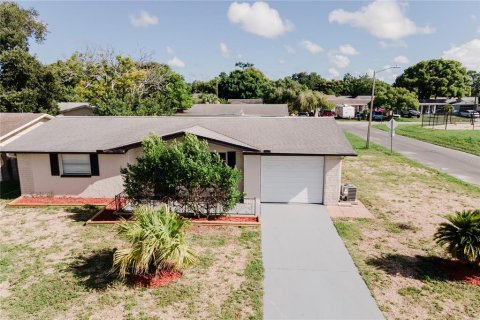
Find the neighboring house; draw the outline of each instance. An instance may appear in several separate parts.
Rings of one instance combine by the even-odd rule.
[[[228,102],[231,104],[263,104],[263,99],[259,98],[260,99],[228,99]]]
[[[270,116],[289,116],[287,104],[194,104],[191,108],[184,110],[176,115],[183,116],[207,116],[209,117],[214,116]]]
[[[345,106],[345,105],[354,107],[355,108],[355,112],[361,112],[369,107],[368,106],[368,105],[371,101],[371,97],[365,96],[358,96],[354,97],[348,96],[327,96],[326,98],[331,102],[337,107]]]
[[[242,173],[242,180],[238,188],[245,193],[245,198],[265,202],[290,202],[336,204],[340,195],[342,159],[356,154],[333,118],[271,117],[175,117],[57,117],[45,125],[6,146],[4,151],[17,153],[22,194],[40,194],[67,195],[85,197],[112,197],[124,190],[120,169],[130,163],[134,163],[142,151],[141,142],[151,131],[167,140],[182,138],[186,132],[208,141],[211,152],[219,152],[229,165],[237,167]]]
[[[31,113],[0,113],[0,147],[2,147],[8,143],[18,138],[53,118],[55,118],[47,114]],[[13,156],[3,152],[2,153],[0,148],[0,155],[1,159],[0,164],[0,181],[13,180],[18,180],[16,160]]]
[[[59,114],[65,116],[93,116],[95,107],[86,102],[59,102],[58,105],[59,110]]]
[[[443,108],[443,106],[448,104],[452,105],[454,110],[453,113],[457,114],[463,111],[470,110],[479,110],[478,108],[479,103],[478,98],[472,97],[455,98],[437,97],[438,98],[426,99],[419,99],[420,111],[423,113],[435,113]]]

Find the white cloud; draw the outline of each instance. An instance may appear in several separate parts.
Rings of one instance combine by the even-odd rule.
[[[184,62],[177,57],[176,56],[166,62],[170,66],[179,68],[183,68],[187,65]]]
[[[293,47],[289,45],[285,45],[284,47],[287,53],[292,54],[294,54],[296,51]]]
[[[390,48],[401,47],[405,48],[407,47],[407,43],[403,40],[393,40],[389,41],[379,41],[380,46],[383,48]]]
[[[388,1],[376,0],[366,6],[362,7],[357,11],[351,12],[340,9],[330,12],[329,17],[329,22],[336,22],[340,24],[347,24],[351,26],[361,28],[366,30],[374,36],[381,39],[398,40],[407,36],[417,34],[429,34],[435,32],[430,26],[420,27],[418,26],[404,14],[405,6],[401,6],[395,1]]]
[[[480,38],[478,39],[474,39],[464,44],[458,46],[454,46],[450,49],[443,52],[443,58],[456,60],[462,63],[467,69],[480,71]]]
[[[402,55],[398,56],[397,56],[392,60],[394,64],[405,65],[410,63],[409,59],[405,56]]]
[[[369,77],[373,77],[374,71],[374,70],[370,68],[368,69],[367,69],[366,73]]]
[[[358,55],[359,53],[354,47],[349,44],[344,44],[339,47],[339,52],[345,55]]]
[[[301,47],[313,54],[315,54],[319,53],[323,51],[323,48],[317,44],[313,42],[306,40],[305,40],[300,43],[300,45]]]
[[[167,46],[166,49],[167,53],[171,55],[175,54],[175,53],[174,49],[169,46]]]
[[[278,59],[278,63],[280,64],[284,64],[285,62],[285,60],[283,59]]]
[[[242,3],[235,2],[230,5],[227,15],[231,23],[240,25],[241,28],[246,31],[267,38],[275,38],[293,29],[293,25],[288,19],[282,19],[277,10],[272,8],[265,2],[258,1],[252,4],[246,2]]]
[[[336,67],[340,68],[344,68],[348,66],[350,62],[350,59],[346,56],[336,53],[330,53],[328,56],[331,63],[333,63]]]
[[[230,51],[226,44],[222,42],[219,45],[221,55],[226,58],[228,58],[230,55]]]
[[[156,16],[152,15],[146,11],[142,10],[138,15],[131,15],[129,16],[131,24],[135,27],[145,27],[158,24],[159,20]]]
[[[340,77],[340,73],[334,68],[329,68],[328,71],[330,77],[333,78],[338,78]]]

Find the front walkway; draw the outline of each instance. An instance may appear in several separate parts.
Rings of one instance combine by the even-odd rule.
[[[264,290],[264,319],[384,319],[363,280],[360,276],[353,262],[326,211],[324,206],[318,205],[288,204],[262,204],[261,226],[262,236],[262,252],[265,271]]]

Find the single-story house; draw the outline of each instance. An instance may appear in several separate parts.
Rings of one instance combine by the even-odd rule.
[[[420,109],[421,113],[436,113],[437,109],[442,110],[444,106],[448,104],[453,106],[454,112],[453,110],[454,115],[467,110],[479,110],[479,98],[471,97],[454,98],[440,97],[429,99],[420,99],[419,101]]]
[[[194,104],[191,108],[184,110],[176,115],[187,116],[259,116],[278,117],[289,116],[287,104]]]
[[[237,167],[242,173],[242,180],[238,188],[245,193],[245,198],[263,202],[288,202],[337,204],[340,197],[342,161],[345,156],[352,156],[356,154],[333,118],[283,117],[172,117],[57,117],[41,127],[3,147],[6,152],[16,153],[22,194],[47,194],[86,197],[112,197],[124,190],[120,169],[130,163],[134,163],[142,151],[141,140],[152,132],[168,140],[182,137],[186,132],[208,141],[211,152],[218,152],[228,165]]]
[[[59,114],[63,116],[93,116],[95,107],[91,105],[87,102],[59,102],[58,104]]]
[[[369,104],[371,101],[371,97],[367,96],[358,96],[354,97],[350,96],[332,96],[330,95],[325,97],[334,104],[339,107],[344,105],[351,106],[355,108],[355,112],[361,112],[366,109],[367,109]]]
[[[53,118],[55,118],[47,114],[33,113],[0,113],[0,147],[1,147],[18,138]],[[11,155],[0,151],[0,181],[15,180],[18,178],[16,166],[16,159]]]

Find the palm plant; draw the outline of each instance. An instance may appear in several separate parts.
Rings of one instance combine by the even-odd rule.
[[[454,257],[473,265],[480,265],[480,210],[465,210],[446,217],[448,221],[440,224],[440,226],[434,236],[436,241],[441,245],[447,245],[448,252]]]
[[[186,243],[184,229],[189,223],[166,205],[157,210],[149,207],[137,207],[134,212],[135,222],[130,222],[124,221],[118,225],[118,234],[124,237],[127,241],[131,243],[131,247],[117,250],[114,254],[112,270],[119,272],[121,278],[125,278],[127,273],[151,276],[155,276],[161,271],[166,269],[173,270],[177,270],[182,268],[195,262],[196,256]]]

